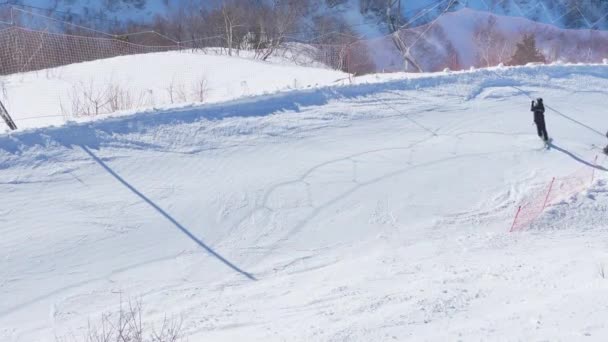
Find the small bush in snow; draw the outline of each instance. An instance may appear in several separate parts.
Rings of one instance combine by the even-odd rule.
[[[205,101],[210,90],[207,78],[203,76],[191,84],[188,85],[182,81],[173,79],[169,85],[165,88],[168,98],[169,104],[176,104],[192,102],[205,102]]]
[[[145,107],[154,105],[155,101],[153,92],[149,90],[141,92],[138,96],[134,96],[130,90],[126,87],[110,82],[106,85],[100,85],[91,80],[89,83],[82,82],[73,86],[71,91],[68,94],[68,99],[60,99],[60,106],[62,114],[66,120],[76,117],[94,116]]]
[[[74,342],[78,341],[91,342],[113,342],[117,341],[124,342],[177,342],[184,341],[182,334],[182,320],[164,318],[161,324],[157,326],[146,324],[144,322],[142,312],[142,305],[140,301],[134,302],[130,301],[125,304],[121,303],[119,311],[114,313],[103,313],[99,321],[95,323],[89,322],[87,330],[83,337],[78,339],[75,335],[65,338],[57,338],[57,342]]]
[[[209,92],[209,88],[207,79],[203,76],[196,82],[194,91],[193,92],[194,98],[195,96],[196,101],[201,102],[205,102],[205,101],[207,97],[207,93]]]

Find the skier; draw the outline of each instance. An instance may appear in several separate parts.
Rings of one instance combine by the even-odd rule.
[[[604,153],[608,155],[608,144],[603,150]],[[607,138],[608,136],[608,131],[606,134]]]
[[[545,109],[543,103],[543,99],[539,97],[536,101],[532,101],[531,110],[534,114],[534,123],[536,124],[538,135],[546,144],[549,143],[549,137],[546,128],[545,120],[544,115]]]

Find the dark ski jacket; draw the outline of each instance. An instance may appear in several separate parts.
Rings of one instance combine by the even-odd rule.
[[[542,102],[538,102],[532,101],[531,111],[534,112],[534,121],[535,123],[539,123],[544,122],[544,114],[545,110],[544,105]]]

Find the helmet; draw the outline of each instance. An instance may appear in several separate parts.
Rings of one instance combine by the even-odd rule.
[[[541,103],[543,102],[543,99],[541,98],[537,98],[537,101]]]

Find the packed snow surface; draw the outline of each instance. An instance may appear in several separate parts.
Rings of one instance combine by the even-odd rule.
[[[604,113],[608,86],[608,67],[580,65],[499,69],[432,75],[359,78],[351,85],[295,91],[89,122],[28,130],[0,136],[0,341],[53,341],[56,337],[84,335],[88,322],[97,322],[102,312],[117,310],[122,299],[141,299],[147,323],[159,323],[166,316],[182,317],[189,341],[321,341],[570,340],[603,341],[607,333],[608,282],[604,271],[608,261],[608,191],[603,156],[594,164],[607,124]],[[529,229],[508,233],[519,200],[544,188],[550,179],[593,167],[598,171],[587,189],[551,206]],[[547,151],[534,132],[529,97],[542,96],[549,107],[546,121],[555,146]]]

